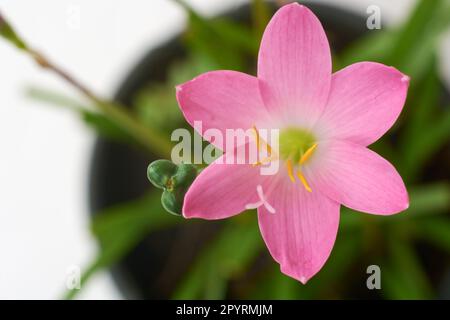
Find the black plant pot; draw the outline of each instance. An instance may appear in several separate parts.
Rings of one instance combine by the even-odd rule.
[[[173,291],[186,272],[186,267],[191,264],[202,247],[220,226],[221,222],[196,222],[191,223],[150,234],[111,270],[114,280],[126,298],[136,298],[161,299],[170,298]],[[147,155],[125,145],[99,138],[93,151],[89,192],[91,213],[95,213],[111,206],[132,200],[144,194],[149,188],[149,183],[146,177],[146,168],[153,159]],[[156,48],[150,49],[148,53],[134,68],[125,79],[116,94],[115,99],[129,106],[135,94],[144,86],[165,81],[167,71],[173,62],[184,57],[185,53],[180,36],[177,36]],[[337,52],[366,33],[366,18],[351,12],[324,4],[312,3],[308,5],[319,18],[328,34],[332,49]],[[247,4],[228,13],[224,15],[243,22],[250,22],[250,9]],[[226,295],[230,298],[243,298],[231,290]],[[270,258],[265,252],[263,257],[257,260],[263,263]],[[178,258],[173,259],[175,251]],[[246,276],[240,281],[245,282]]]

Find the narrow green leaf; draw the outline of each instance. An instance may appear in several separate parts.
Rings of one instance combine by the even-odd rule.
[[[406,212],[402,214],[404,217],[427,216],[448,211],[450,208],[450,184],[443,182],[441,183],[437,183],[426,185],[421,185],[411,188],[410,193],[410,207]]]
[[[423,219],[417,227],[416,229],[416,233],[419,237],[440,248],[446,251],[450,254],[450,220],[445,217],[435,217],[431,219]]]
[[[395,41],[397,35],[394,31],[388,30],[382,30],[380,31],[372,31],[346,48],[340,56],[338,60],[340,63],[339,69],[357,62],[364,61],[374,61],[382,63],[384,59],[385,54],[390,47],[392,42]]]
[[[262,247],[262,243],[257,224],[254,218],[249,221],[237,221],[240,217],[236,217],[227,224],[217,237],[208,245],[203,250],[187,275],[173,295],[175,299],[216,298],[224,298],[223,294],[226,292],[226,284],[232,277],[237,275],[244,271],[260,251]],[[208,274],[208,281],[205,282],[204,276]],[[216,295],[219,291],[222,295],[220,296]],[[215,289],[210,289],[212,285]]]
[[[357,231],[344,231],[339,234],[330,256],[323,268],[316,276],[309,281],[307,285],[302,289],[303,295],[310,299],[315,298],[345,298],[339,296],[339,286],[343,286],[342,281],[354,262],[362,253],[360,235]],[[333,288],[335,289],[333,293]]]
[[[390,253],[390,259],[385,266],[381,267],[382,287],[382,292],[387,298],[394,299],[429,299],[433,297],[432,289],[426,274],[422,268],[421,264],[414,250],[406,240],[398,237],[393,237],[389,243]]]
[[[365,37],[359,40],[348,48],[342,55],[339,60],[345,66],[358,61],[370,60],[394,66],[403,72],[412,77],[412,82],[421,77],[426,70],[428,64],[433,58],[439,37],[446,29],[450,22],[450,6],[448,0],[438,0],[434,1],[424,0],[420,0],[404,25],[397,29],[391,30],[372,31]]]
[[[93,274],[100,270],[110,266],[115,263],[125,255],[140,241],[149,233],[153,231],[162,229],[183,221],[184,220],[173,216],[165,212],[160,203],[160,197],[158,193],[153,193],[134,201],[116,206],[98,214],[92,224],[92,231],[99,242],[101,247],[98,255],[85,270],[82,275],[81,280],[82,285],[84,287]],[[66,291],[66,299],[73,299],[79,290]]]
[[[246,69],[245,64],[247,59],[256,55],[259,45],[258,40],[247,26],[223,18],[209,19],[205,19],[182,0],[175,0],[180,5],[187,11],[189,18],[189,23],[188,30],[186,34],[186,43],[195,56],[200,56],[205,60],[216,65],[216,68],[236,70],[244,71]]]
[[[267,25],[270,20],[272,14],[272,10],[267,1],[263,0],[252,0],[252,16],[254,33],[258,39],[261,39],[263,33]]]
[[[450,141],[450,105],[444,112],[432,122],[429,123],[424,129],[421,134],[417,136],[414,142],[414,148],[409,148],[404,156],[408,159],[404,164],[403,171],[402,171],[405,175],[413,177],[419,173],[428,159]]]
[[[79,115],[84,122],[98,134],[104,137],[117,141],[131,143],[135,142],[132,137],[119,126],[107,117],[100,113],[93,111],[82,103],[75,99],[50,90],[36,87],[28,87],[25,92],[25,94],[28,98],[55,106],[69,109]]]
[[[427,126],[434,126],[434,122],[433,118],[439,111],[438,104],[441,93],[441,85],[437,74],[436,63],[436,59],[433,59],[428,66],[428,70],[424,78],[414,84],[413,88],[414,90],[410,90],[411,97],[409,99],[410,102],[406,109],[406,117],[403,129],[400,134],[400,144],[402,160],[400,170],[403,177],[410,181],[414,181],[418,168],[415,160],[413,156],[417,151],[416,141],[428,130]]]
[[[9,42],[17,48],[21,50],[27,50],[27,47],[25,43],[18,35],[14,30],[10,24],[4,17],[0,11],[0,36],[7,40]]]

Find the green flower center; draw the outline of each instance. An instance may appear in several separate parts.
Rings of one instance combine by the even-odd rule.
[[[306,161],[312,153],[316,140],[313,134],[305,130],[296,128],[288,128],[280,131],[279,142],[279,150],[280,158],[284,160],[291,160],[295,164],[300,163],[302,157]],[[311,154],[306,154],[309,149]]]

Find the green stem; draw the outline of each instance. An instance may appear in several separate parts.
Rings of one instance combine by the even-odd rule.
[[[10,42],[18,48],[30,55],[39,66],[56,74],[61,78],[74,87],[89,99],[103,113],[136,140],[137,143],[144,147],[149,151],[161,157],[169,157],[171,152],[171,145],[165,136],[149,127],[145,126],[124,106],[118,103],[103,99],[94,94],[92,91],[64,70],[51,61],[41,53],[35,50],[31,49],[29,45],[20,37],[14,31],[10,25],[0,13],[0,35]]]

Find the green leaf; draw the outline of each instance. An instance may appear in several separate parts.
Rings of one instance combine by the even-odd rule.
[[[365,36],[357,40],[345,49],[338,59],[340,65],[338,69],[340,69],[357,62],[364,61],[374,61],[382,63],[387,50],[389,50],[391,43],[396,40],[396,33],[391,30],[378,30],[376,31],[372,31]]]
[[[308,298],[344,298],[339,296],[339,292],[338,287],[345,285],[342,282],[355,260],[362,254],[360,235],[357,231],[348,232],[344,231],[339,234],[330,256],[323,268],[316,276],[312,278],[304,288],[302,288],[303,294]]]
[[[27,50],[27,47],[24,41],[17,34],[9,23],[3,16],[0,11],[0,36],[7,40],[9,42],[17,48],[21,50]]]
[[[410,206],[408,210],[401,215],[405,217],[420,216],[427,216],[448,211],[450,207],[450,184],[443,182],[441,183],[437,183],[426,185],[421,185],[411,188],[410,193]]]
[[[84,271],[81,278],[82,285],[84,287],[93,274],[102,269],[111,266],[123,257],[132,249],[148,234],[153,231],[162,229],[183,221],[184,220],[167,214],[161,206],[159,194],[153,193],[139,199],[123,204],[118,205],[104,211],[95,216],[92,226],[92,231],[99,242],[101,248],[97,256]],[[79,290],[72,290],[66,292],[66,299],[73,299]]]
[[[28,98],[59,107],[63,107],[75,112],[80,116],[84,123],[94,130],[100,135],[115,141],[130,143],[134,142],[133,138],[120,127],[107,117],[100,113],[92,111],[82,103],[75,99],[50,90],[36,87],[28,87],[25,92],[25,94]]]
[[[448,27],[450,20],[450,6],[448,0],[438,0],[434,1],[424,0],[420,0],[404,25],[398,29],[390,30],[383,30],[371,31],[369,35],[359,40],[349,47],[342,55],[339,60],[345,66],[358,61],[375,61],[394,66],[411,77],[413,82],[421,77],[425,71],[436,50],[439,37]]]
[[[115,141],[128,143],[131,144],[135,143],[134,139],[111,120],[103,115],[99,113],[86,110],[82,110],[80,113],[83,121],[98,134],[104,137]]]
[[[450,254],[450,219],[443,217],[434,217],[431,219],[423,219],[416,229],[416,235],[434,245],[446,251]]]
[[[223,299],[226,292],[227,282],[233,277],[238,275],[246,269],[260,251],[262,247],[262,243],[257,224],[255,219],[247,219],[248,217],[234,217],[224,228],[212,242],[205,247],[190,270],[173,295],[174,299],[193,299],[197,298],[216,299]],[[254,214],[252,213],[246,213],[244,215]]]
[[[413,78],[418,78],[426,68],[426,66],[435,52],[439,35],[443,33],[448,26],[450,13],[450,6],[448,0],[437,0],[433,1],[425,0],[420,0],[407,21],[399,31],[395,41],[391,45],[391,49],[387,51],[386,62],[397,67],[404,72],[408,74]]]
[[[426,126],[420,135],[417,136],[414,142],[414,147],[406,149],[404,155],[408,160],[404,161],[405,165],[402,172],[408,176],[415,176],[423,167],[426,164],[427,160],[444,146],[450,142],[450,105],[444,112]]]
[[[402,162],[399,169],[402,174],[403,178],[411,182],[415,180],[418,172],[421,168],[417,163],[414,155],[417,151],[416,141],[427,131],[429,126],[434,126],[434,119],[438,113],[442,113],[438,105],[439,99],[442,92],[442,88],[437,74],[436,65],[436,59],[433,59],[428,66],[428,71],[424,78],[414,84],[410,91],[409,103],[406,109],[406,113],[403,130],[400,133],[400,143]]]
[[[183,126],[184,119],[176,101],[175,88],[178,85],[192,79],[202,73],[211,70],[214,66],[203,60],[199,56],[189,57],[184,61],[176,62],[168,69],[167,80],[162,84],[154,84],[150,86],[146,86],[137,93],[132,102],[138,118],[146,125],[160,130],[169,134],[175,129]]]
[[[282,273],[279,266],[276,262],[273,262],[273,266],[269,272],[265,271],[263,279],[254,291],[252,299],[265,299],[286,300],[303,299],[307,297],[302,294],[302,290],[303,285],[298,281]]]
[[[191,50],[194,56],[199,56],[203,59],[216,65],[215,69],[225,69],[245,71],[246,60],[255,56],[258,49],[259,43],[250,29],[246,26],[223,18],[209,19],[205,19],[182,0],[175,0],[187,11],[189,18],[189,24],[185,39],[187,45]]]
[[[266,0],[252,0],[252,16],[253,26],[254,32],[257,38],[257,39],[261,39],[264,31],[266,27],[269,22],[272,15],[272,8]]]
[[[393,236],[389,243],[390,255],[390,259],[385,266],[381,266],[382,292],[388,299],[429,299],[433,297],[432,289],[428,279],[413,248],[405,239]]]

